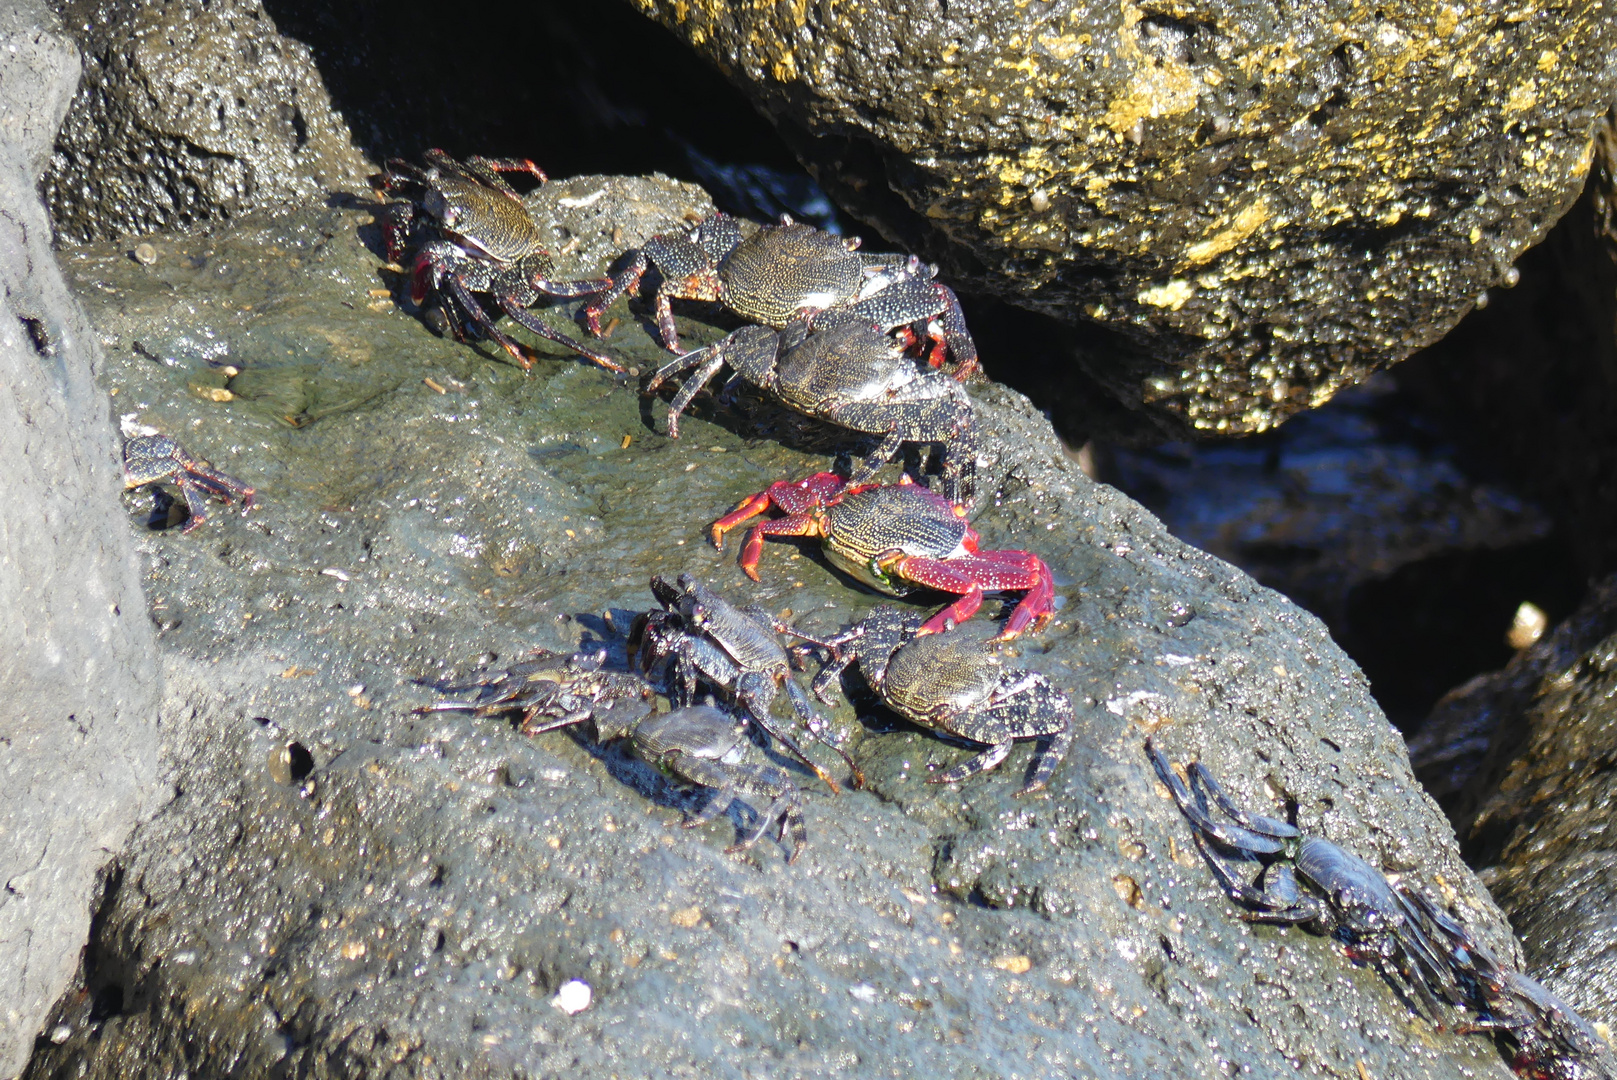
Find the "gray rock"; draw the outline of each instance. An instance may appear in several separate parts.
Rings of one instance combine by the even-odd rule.
[[[1136,504],[1068,466],[1048,425],[1018,394],[977,387],[987,438],[978,524],[987,547],[1035,547],[1055,568],[1061,607],[1055,624],[1017,649],[1078,701],[1076,746],[1046,793],[1014,798],[1032,748],[959,788],[926,785],[925,776],[974,752],[849,705],[830,716],[870,778],[871,789],[833,797],[806,780],[809,845],[793,867],[777,845],[730,857],[735,820],[688,832],[670,827],[696,802],[622,754],[561,731],[529,740],[503,723],[408,711],[436,698],[427,681],[597,640],[620,652],[631,613],[652,605],[647,578],[687,572],[822,632],[859,617],[880,599],[853,588],[811,550],[771,542],[756,586],[704,541],[704,525],[747,493],[829,463],[813,446],[846,442],[754,399],[699,401],[674,442],[661,435],[664,406],[549,346],[527,377],[487,345],[441,341],[372,290],[399,282],[379,267],[374,226],[347,209],[302,209],[259,215],[191,236],[156,238],[150,266],[96,245],[66,255],[113,359],[104,382],[128,408],[258,489],[262,505],[247,515],[220,511],[197,533],[140,533],[180,751],[179,792],[122,862],[77,986],[52,1015],[29,1076],[239,1075],[870,1075],[1291,1076],[1298,1070],[1387,1078],[1509,1074],[1487,1039],[1438,1033],[1326,938],[1244,924],[1217,888],[1141,751],[1147,728],[1181,760],[1202,756],[1253,807],[1296,801],[1301,822],[1385,865],[1445,884],[1479,933],[1508,954],[1515,948],[1358,674],[1313,618],[1236,570],[1177,541]],[[708,206],[697,191],[665,180],[581,178],[547,187],[532,201],[574,274]],[[636,311],[622,306],[607,346],[644,370],[665,357]],[[592,988],[589,1007],[570,1015],[551,1003],[575,979]],[[680,316],[680,333],[695,345],[722,331]]]
[[[1617,578],[1608,578],[1593,589],[1582,608],[1499,672],[1471,681],[1440,704],[1410,748],[1420,771],[1466,783],[1450,810],[1471,859],[1520,932],[1530,972],[1589,1017],[1610,1023],[1617,1010],[1617,852],[1607,837],[1616,790],[1609,763],[1617,748],[1617,713],[1612,704],[1617,678]]]
[[[12,1077],[23,1068],[47,1011],[71,978],[89,927],[100,867],[117,851],[143,809],[154,805],[158,741],[152,722],[159,691],[154,640],[145,617],[128,529],[116,517],[117,466],[105,395],[93,383],[92,368],[99,360],[93,333],[65,285],[52,253],[50,224],[33,186],[78,77],[78,55],[42,4],[8,3],[0,7],[0,278],[0,457],[9,463],[0,515],[0,633],[8,643],[0,661],[6,704],[0,721],[0,971],[0,1077]]]
[[[698,50],[763,107],[831,195],[894,240],[943,264],[954,284],[1106,330],[1077,345],[1072,360],[1123,400],[1177,431],[1236,433],[1263,430],[1441,336],[1573,202],[1588,168],[1590,133],[1612,99],[1614,26],[1600,11],[1527,11],[1501,0],[1457,8],[1425,0],[1373,7],[1337,1],[1301,7],[1218,0],[1190,9],[1081,0],[811,5],[636,0],[636,5]]]
[[[259,0],[185,0],[157,5],[134,0],[62,0],[60,11],[85,54],[84,77],[53,154],[43,189],[59,230],[78,237],[111,236],[182,226],[272,203],[316,196],[347,185],[371,168],[350,144],[347,126],[332,107],[306,46],[280,35]]]

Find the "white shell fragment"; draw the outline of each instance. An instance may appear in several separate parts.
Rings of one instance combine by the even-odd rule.
[[[574,979],[562,984],[551,1001],[552,1006],[570,1015],[575,1015],[589,1007],[592,1000],[592,991],[590,986],[581,980]]]

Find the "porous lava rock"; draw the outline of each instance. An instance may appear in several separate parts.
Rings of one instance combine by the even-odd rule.
[[[1607,5],[1409,0],[1367,5],[1337,0],[1299,6],[1224,0],[1189,5],[1151,0],[968,0],[920,5],[893,0],[835,4],[633,0],[731,77],[762,107],[831,195],[896,241],[941,263],[954,284],[1097,328],[1070,353],[1102,385],[1170,430],[1233,434],[1263,430],[1441,336],[1572,203],[1589,166],[1591,129],[1614,96],[1617,25]]]
[[[306,46],[280,35],[259,0],[62,0],[59,11],[84,53],[84,78],[59,136],[43,188],[58,230],[80,238],[105,237],[183,226],[279,201],[320,196],[365,174],[369,165],[351,145],[345,121],[334,111]]]
[[[547,344],[526,376],[487,343],[438,339],[385,292],[409,287],[382,264],[372,210],[319,205],[256,215],[182,236],[154,236],[144,265],[106,244],[65,254],[112,358],[103,383],[137,417],[259,489],[252,513],[220,512],[194,534],[145,531],[146,496],[126,500],[139,539],[177,739],[177,795],[117,865],[77,985],[61,998],[29,1077],[227,1076],[852,1076],[1294,1077],[1299,1071],[1387,1079],[1510,1075],[1488,1038],[1439,1031],[1328,938],[1241,922],[1202,861],[1141,749],[1148,729],[1176,760],[1205,759],[1243,804],[1281,814],[1452,896],[1466,922],[1508,955],[1516,949],[1357,671],[1314,618],[1228,565],[1173,538],[1147,511],[1068,464],[1046,420],[1023,398],[992,383],[972,386],[984,429],[975,520],[987,547],[1036,549],[1055,571],[1057,619],[1014,653],[1073,694],[1075,745],[1046,792],[1016,798],[1033,748],[960,786],[925,781],[975,751],[901,723],[866,699],[827,712],[871,786],[833,796],[802,773],[809,843],[793,866],[775,843],[728,855],[742,811],[688,832],[672,826],[702,801],[582,732],[525,737],[506,722],[410,711],[439,695],[426,683],[512,664],[533,647],[605,646],[619,664],[633,614],[652,605],[648,578],[685,572],[821,635],[860,617],[882,599],[857,589],[810,546],[769,543],[755,584],[704,539],[711,519],[772,481],[825,468],[849,439],[746,394],[699,398],[671,441],[663,403]],[[622,248],[710,209],[700,191],[662,178],[582,177],[550,184],[529,200],[568,276],[596,274]],[[644,307],[617,304],[604,346],[643,372],[666,360]],[[681,305],[678,332],[693,348],[723,332]],[[568,308],[540,312],[576,334]]]
[[[7,463],[0,521],[0,668],[0,967],[0,1079],[14,1077],[25,1065],[46,1015],[75,972],[97,899],[99,871],[120,847],[141,814],[159,802],[159,737],[154,723],[159,687],[155,642],[144,609],[129,531],[117,512],[118,465],[109,409],[91,371],[101,360],[92,328],[67,288],[51,250],[51,227],[35,188],[53,134],[72,96],[78,75],[78,53],[42,3],[0,3],[0,281],[0,455]]]

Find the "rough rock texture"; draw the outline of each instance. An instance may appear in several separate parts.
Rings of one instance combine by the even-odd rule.
[[[397,1076],[1184,1076],[1507,1077],[1487,1039],[1438,1033],[1328,939],[1241,923],[1195,854],[1185,825],[1141,753],[1147,727],[1179,760],[1202,756],[1245,803],[1279,812],[1294,801],[1302,825],[1448,890],[1490,942],[1515,951],[1491,902],[1459,859],[1447,824],[1410,775],[1401,742],[1318,621],[1230,567],[1175,540],[1140,506],[1077,472],[1026,400],[992,384],[975,388],[986,431],[979,524],[987,546],[1036,547],[1055,568],[1060,608],[1055,624],[1020,647],[1021,659],[1073,691],[1078,739],[1047,792],[1015,799],[1031,748],[958,788],[923,781],[969,753],[866,706],[834,711],[871,788],[834,797],[806,780],[809,845],[793,867],[775,845],[730,857],[734,820],[689,832],[668,827],[696,803],[623,755],[560,732],[528,740],[498,722],[408,712],[434,695],[415,681],[599,639],[620,655],[630,615],[650,605],[647,577],[685,571],[824,632],[875,604],[809,549],[771,542],[756,586],[703,541],[706,522],[768,481],[825,467],[826,431],[750,399],[698,402],[676,442],[663,437],[663,405],[552,348],[526,377],[488,347],[443,341],[370,290],[388,284],[365,213],[326,208],[257,216],[187,238],[156,238],[149,268],[101,246],[68,256],[114,362],[105,382],[124,408],[260,489],[252,514],[220,513],[197,534],[142,532],[153,617],[161,628],[170,713],[188,737],[178,796],[146,829],[112,885],[76,992],[63,997],[30,1077]],[[579,179],[546,187],[534,202],[575,274],[706,206],[699,193],[663,180]],[[638,308],[621,307],[609,347],[644,368],[663,359]],[[551,1006],[560,985],[585,980],[594,1001],[574,1016]],[[294,742],[310,755],[307,775],[282,756]],[[680,316],[693,345],[719,331]],[[146,499],[130,497],[131,528],[145,517]]]
[[[1442,335],[1572,203],[1588,166],[1591,129],[1613,96],[1617,25],[1606,5],[1491,2],[1459,6],[1419,0],[1365,6],[1340,0],[1300,7],[1236,0],[1193,5],[1067,0],[1036,4],[991,0],[928,5],[876,1],[831,5],[634,0],[727,73],[765,109],[833,197],[895,239],[942,263],[957,284],[1112,331],[1076,350],[1093,377],[1170,428],[1232,433],[1262,430]]]
[[[1556,992],[1590,1016],[1608,1019],[1617,1009],[1617,851],[1610,838],[1610,820],[1617,787],[1611,766],[1617,747],[1617,577],[1600,583],[1580,610],[1501,671],[1461,687],[1433,713],[1426,738],[1412,741],[1411,749],[1423,771],[1439,776],[1468,766],[1477,770],[1452,810],[1469,855],[1520,933],[1530,968]],[[1475,753],[1477,741],[1490,745],[1485,756]]]
[[[44,190],[59,231],[79,237],[108,236],[181,226],[280,201],[319,196],[364,174],[369,165],[350,145],[348,129],[332,108],[306,46],[279,35],[259,0],[61,0],[59,10],[84,52],[84,76],[52,158]]]
[[[105,396],[93,383],[92,366],[100,360],[88,322],[67,290],[50,249],[51,228],[33,187],[78,77],[78,55],[41,4],[0,3],[0,386],[0,456],[8,463],[0,529],[0,687],[0,947],[0,1077],[11,1078],[24,1066],[44,1016],[73,975],[90,922],[99,869],[121,844],[155,792],[157,737],[150,725],[159,695],[154,640],[145,616],[128,530],[115,512],[118,469]]]

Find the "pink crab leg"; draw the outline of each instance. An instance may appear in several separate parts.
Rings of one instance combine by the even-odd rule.
[[[747,497],[730,513],[713,522],[710,528],[710,538],[715,548],[722,551],[724,534],[749,519],[767,512],[772,504],[771,491],[763,491]]]
[[[936,633],[969,619],[980,607],[984,591],[1026,591],[998,638],[1004,640],[1017,636],[1037,621],[1041,625],[1052,615],[1053,589],[1048,568],[1038,556],[1026,551],[990,551],[979,555],[945,560],[920,557],[905,557],[894,561],[891,570],[904,580],[945,592],[958,594],[960,598],[925,622],[917,633]]]
[[[764,542],[766,536],[799,536],[822,537],[824,533],[823,525],[816,515],[802,512],[756,525],[749,531],[740,556],[739,564],[744,573],[755,582],[760,580],[756,567],[760,559]]]
[[[840,494],[852,493],[843,479],[834,473],[821,472],[797,482],[779,481],[766,490],[747,497],[733,511],[714,522],[710,527],[710,537],[716,548],[722,550],[723,534],[750,518],[767,512],[772,505],[789,514],[803,514],[814,508],[827,505]]]

